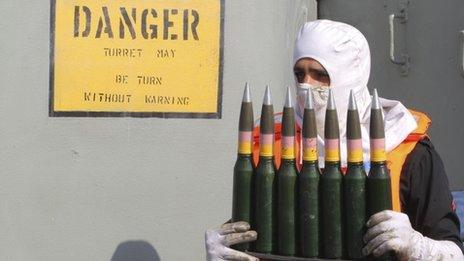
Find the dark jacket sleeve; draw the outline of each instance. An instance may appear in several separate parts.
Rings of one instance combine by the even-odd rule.
[[[460,222],[454,210],[454,205],[443,163],[428,137],[419,142],[413,150],[408,156],[403,167],[400,182],[400,196],[402,207],[402,211],[408,215],[413,228],[426,236],[435,240],[447,240],[455,242],[464,252],[462,241],[460,239]]]

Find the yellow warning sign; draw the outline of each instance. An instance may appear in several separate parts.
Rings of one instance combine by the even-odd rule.
[[[123,1],[105,0],[52,0],[50,88],[50,116],[89,116],[93,117],[108,116],[221,118],[222,77],[222,39],[223,0],[127,0]]]

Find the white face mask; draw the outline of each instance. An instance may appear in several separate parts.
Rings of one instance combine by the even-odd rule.
[[[297,83],[297,96],[299,108],[302,113],[304,110],[305,102],[308,90],[311,90],[314,100],[314,105],[316,110],[320,109],[325,108],[328,100],[329,88],[328,86],[314,85],[313,85],[306,83]]]
[[[307,93],[310,89],[313,95],[313,99],[316,115],[316,119],[317,131],[320,137],[323,137],[324,131],[324,126],[325,110],[328,100],[329,86],[317,86],[306,83],[297,83],[297,96],[298,108],[297,112],[302,120],[303,115]]]

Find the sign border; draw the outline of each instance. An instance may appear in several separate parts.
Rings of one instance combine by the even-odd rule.
[[[55,23],[54,23],[56,16],[56,0],[51,0],[50,9],[50,52],[49,57],[50,61],[49,72],[49,117],[92,117],[96,118],[103,117],[122,117],[145,118],[187,118],[210,119],[222,119],[222,98],[223,90],[224,46],[224,34],[225,0],[218,0],[220,3],[220,35],[218,79],[217,113],[172,112],[129,112],[123,111],[117,112],[95,111],[54,111],[54,91],[55,45]]]

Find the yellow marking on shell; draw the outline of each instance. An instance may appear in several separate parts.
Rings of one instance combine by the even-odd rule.
[[[252,154],[252,143],[250,142],[239,142],[238,147],[238,153],[243,154]]]
[[[350,162],[363,162],[363,151],[361,150],[354,150],[352,151],[348,151],[348,156],[347,161]]]
[[[281,158],[286,159],[295,159],[295,148],[294,146],[290,146],[288,147],[282,147]]]
[[[308,161],[316,161],[318,158],[317,154],[317,150],[318,149],[314,148],[303,149],[303,160]]]
[[[326,149],[325,152],[325,161],[340,161],[340,157],[339,150],[337,149]]]
[[[371,151],[371,161],[374,162],[382,162],[387,160],[385,159],[387,159],[385,150],[381,149],[383,150],[377,150]]]
[[[261,144],[260,147],[260,156],[274,156],[273,153],[273,145],[271,144]]]

